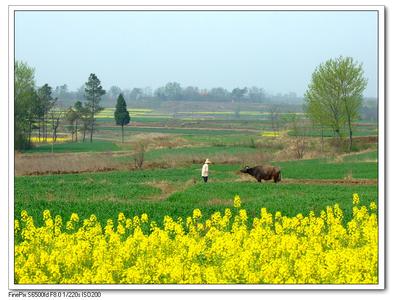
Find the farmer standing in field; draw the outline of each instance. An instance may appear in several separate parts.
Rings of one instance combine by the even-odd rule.
[[[202,168],[202,170],[201,175],[205,183],[207,183],[208,179],[208,172],[209,172],[208,168],[208,164],[209,164],[212,162],[208,159],[207,158]]]

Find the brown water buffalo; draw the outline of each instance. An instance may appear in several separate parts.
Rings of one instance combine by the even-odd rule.
[[[267,180],[275,179],[274,180],[275,183],[281,181],[281,171],[279,167],[278,167],[266,165],[264,166],[259,166],[251,167],[247,166],[240,170],[242,173],[246,173],[251,175],[255,177],[259,183],[262,179],[266,181]]]

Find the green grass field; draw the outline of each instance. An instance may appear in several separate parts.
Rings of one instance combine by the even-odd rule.
[[[118,151],[123,149],[115,143],[110,141],[93,140],[93,142],[91,143],[87,141],[85,142],[69,142],[57,143],[53,145],[53,152],[59,153],[72,152],[97,152],[114,151]],[[28,153],[45,152],[52,152],[52,144],[36,144],[33,148],[25,152]]]
[[[295,183],[294,179],[342,179],[351,171],[354,178],[377,178],[377,164],[366,162],[340,163],[330,163],[324,160],[310,160],[279,163],[283,170],[283,181],[277,185],[271,182],[258,183],[254,181],[238,181],[241,177],[239,171],[240,165],[211,165],[209,184],[201,184],[199,164],[185,168],[144,170],[137,171],[73,174],[45,176],[23,176],[15,178],[15,214],[19,215],[22,209],[26,209],[36,219],[41,219],[42,210],[50,209],[53,214],[58,214],[67,219],[72,212],[78,212],[81,218],[85,218],[94,213],[102,220],[110,218],[116,219],[118,213],[122,211],[129,215],[139,215],[146,212],[157,222],[161,222],[164,215],[175,217],[184,217],[192,213],[193,208],[200,207],[206,216],[217,210],[223,211],[225,207],[231,207],[234,195],[238,194],[242,197],[244,204],[251,214],[258,214],[261,207],[266,207],[273,212],[278,210],[287,215],[307,212],[314,209],[317,213],[328,205],[338,203],[345,210],[347,220],[350,216],[352,193],[359,193],[365,204],[377,199],[377,185],[332,185]],[[292,179],[289,184],[284,179]]]
[[[60,214],[65,222],[74,211],[83,219],[95,214],[102,223],[110,218],[115,219],[120,211],[130,216],[146,213],[160,224],[165,215],[183,218],[192,214],[193,208],[200,208],[205,217],[218,210],[223,212],[226,207],[232,207],[233,197],[237,194],[241,196],[244,207],[248,210],[250,223],[253,216],[258,215],[261,207],[265,207],[272,212],[279,211],[286,215],[293,216],[299,213],[307,214],[311,209],[318,213],[328,205],[340,204],[344,211],[346,221],[351,217],[352,193],[359,193],[362,203],[367,205],[372,200],[378,201],[378,186],[372,181],[362,185],[348,184],[332,184],[329,180],[360,179],[377,179],[378,169],[376,145],[364,141],[365,152],[331,158],[270,162],[281,167],[283,181],[277,184],[270,182],[258,183],[252,178],[238,172],[244,166],[237,164],[211,164],[208,184],[202,184],[200,174],[201,165],[190,164],[194,158],[199,160],[216,156],[217,161],[227,162],[225,155],[236,157],[238,162],[248,157],[252,160],[260,154],[274,154],[286,149],[291,140],[287,136],[282,140],[261,136],[262,131],[271,131],[271,122],[267,113],[244,111],[237,118],[233,112],[204,112],[160,113],[146,109],[131,109],[131,126],[125,127],[125,139],[130,142],[139,133],[161,133],[161,140],[155,141],[153,135],[141,135],[154,144],[154,149],[148,148],[145,154],[145,162],[175,161],[183,157],[188,167],[176,167],[168,169],[155,169],[38,176],[15,176],[15,216],[19,215],[24,208],[37,220],[41,220],[42,211],[49,209],[53,215]],[[67,142],[54,144],[53,153],[79,152],[112,152],[132,149],[130,144],[120,144],[120,127],[114,125],[113,109],[105,109],[97,118],[98,126],[94,142],[76,143]],[[356,136],[377,136],[376,124],[358,123],[354,131]],[[34,160],[34,153],[52,152],[52,144],[39,144],[29,151]],[[133,165],[133,157],[129,155],[117,155],[110,159]],[[307,135],[315,138],[315,144],[319,143],[320,131],[309,128]],[[284,121],[280,125],[280,133],[285,134],[289,128]],[[142,123],[139,127],[134,126],[135,122]]]
[[[353,132],[353,136],[356,137],[373,136],[377,136],[378,134],[378,129],[376,124],[368,125],[361,125],[359,124],[354,126]],[[310,137],[320,137],[322,133],[320,129],[309,128],[305,128],[304,135]],[[324,138],[325,137],[333,137],[335,136],[334,132],[330,129],[325,129],[323,133]],[[293,130],[289,130],[287,135],[294,136],[294,134]],[[346,136],[348,134],[347,133],[344,129],[343,132]]]
[[[165,123],[173,117],[169,116],[153,116],[151,115],[147,116],[143,116],[137,115],[139,116],[132,116],[131,119],[131,124],[134,124],[135,122],[142,123]],[[114,117],[102,116],[96,120],[99,125],[104,124],[111,125],[115,125],[115,121]]]
[[[125,132],[133,132],[137,133],[141,132],[146,133],[155,133],[178,134],[192,134],[213,135],[237,134],[242,130],[226,129],[211,130],[207,129],[193,129],[183,128],[149,127],[136,127],[128,126],[123,128]],[[105,131],[120,130],[119,128],[113,127],[101,126],[98,130]],[[248,130],[242,131],[248,133]]]
[[[282,162],[276,163],[282,168],[283,177],[298,179],[302,178],[305,179],[343,179],[349,176],[356,179],[376,179],[378,172],[378,166],[376,162],[337,162],[338,163],[330,162],[326,159],[305,160]]]
[[[349,156],[344,157],[344,161],[346,162],[350,162],[367,161],[377,161],[378,157],[378,152],[376,151],[371,151],[369,152],[357,154],[347,155]]]

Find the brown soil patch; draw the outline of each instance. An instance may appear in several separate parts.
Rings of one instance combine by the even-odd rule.
[[[367,149],[365,150],[355,152],[347,153],[346,153],[338,155],[333,159],[332,158],[332,162],[337,163],[343,162],[345,157],[351,156],[354,155],[358,155],[373,152],[376,150],[372,149]],[[363,159],[365,160],[361,160],[361,162],[378,162],[377,160]]]
[[[353,137],[353,140],[356,141],[360,141],[366,143],[377,143],[378,141],[378,136],[361,136],[359,137]]]
[[[157,201],[166,199],[169,195],[176,191],[176,187],[172,184],[166,181],[151,181],[153,182],[148,182],[144,184],[157,188],[158,188],[162,191],[161,192],[158,196],[156,195],[152,197],[149,197],[149,199],[157,200]]]
[[[34,175],[57,174],[71,174],[85,172],[97,172],[119,170],[127,169],[128,165],[114,159],[112,153],[108,152],[102,153],[57,153],[35,154],[15,154],[14,168],[16,176],[23,175]]]
[[[336,184],[351,185],[374,185],[378,184],[378,180],[376,179],[355,179],[351,178],[353,179],[284,179],[279,183],[287,183],[291,184],[291,183],[312,184],[319,184],[323,185],[326,184],[326,185],[330,184],[334,185]]]
[[[238,172],[239,177],[234,180],[236,182],[255,182],[256,180],[255,178],[249,175],[244,174],[240,172]]]
[[[56,195],[55,194],[51,192],[47,192],[46,195],[46,199],[49,203],[50,202],[56,199]]]
[[[378,179],[356,179],[349,176],[344,179],[297,179],[287,178],[280,180],[282,181],[276,184],[309,184],[330,185],[340,184],[343,185],[374,185],[378,184]],[[251,176],[242,174],[238,178],[233,181],[238,182],[257,182],[255,178]],[[261,184],[275,183],[271,180],[269,181],[262,181]]]
[[[162,191],[159,195],[155,195],[144,198],[147,200],[154,201],[162,201],[166,199],[172,194],[176,192],[183,191],[189,187],[195,184],[197,182],[193,179],[191,179],[186,182],[181,184],[165,181],[152,181],[144,183],[145,184],[153,187],[158,188]]]

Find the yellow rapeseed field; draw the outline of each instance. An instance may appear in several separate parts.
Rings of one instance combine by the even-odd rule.
[[[261,136],[266,137],[278,137],[282,135],[278,132],[268,131],[263,131],[261,134]]]
[[[103,228],[94,215],[82,221],[75,212],[68,221],[63,221],[60,216],[52,217],[48,209],[43,212],[44,225],[36,228],[33,218],[24,210],[19,220],[15,220],[15,282],[19,284],[133,284],[168,283],[187,284],[196,283],[219,284],[304,284],[378,284],[378,224],[375,202],[371,203],[370,207],[360,206],[359,195],[353,194],[353,217],[347,224],[342,223],[343,213],[339,206],[328,207],[317,216],[312,211],[306,216],[299,214],[294,217],[286,217],[277,212],[273,215],[264,208],[260,209],[260,217],[252,219],[252,226],[247,226],[248,215],[246,210],[242,209],[240,197],[235,196],[233,208],[227,208],[223,214],[216,212],[203,222],[201,209],[195,209],[192,216],[175,220],[166,215],[161,228],[145,214],[129,218],[120,212],[117,221],[109,220]]]
[[[45,139],[41,137],[42,138],[36,137],[31,137],[31,141],[34,143],[51,143],[53,142],[53,138],[52,137],[48,137]],[[69,141],[72,139],[69,137],[57,137],[56,139],[56,143]]]

